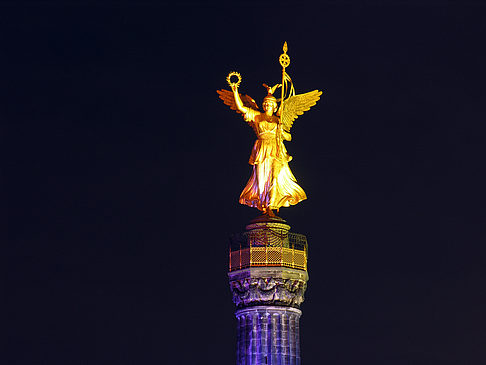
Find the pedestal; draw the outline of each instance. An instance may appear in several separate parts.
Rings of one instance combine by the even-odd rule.
[[[245,233],[232,236],[230,252],[230,270],[228,274],[230,286],[233,296],[233,301],[237,308],[235,313],[237,320],[237,365],[301,365],[299,332],[300,306],[303,301],[308,278],[307,269],[307,242],[305,236],[289,232],[290,228],[284,221],[274,222],[258,221],[248,225]]]

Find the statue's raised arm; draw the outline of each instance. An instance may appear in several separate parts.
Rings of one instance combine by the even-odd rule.
[[[247,95],[243,95],[238,92],[239,85],[241,82],[241,75],[236,72],[232,72],[227,76],[227,81],[233,91],[225,90],[226,89],[217,90],[220,99],[233,110],[237,111],[239,113],[246,113],[250,109],[254,110],[258,110],[258,106],[253,98]],[[238,77],[238,82],[232,82],[231,79],[232,76]]]

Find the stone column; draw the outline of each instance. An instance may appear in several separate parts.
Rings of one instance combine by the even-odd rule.
[[[298,332],[296,324],[298,324],[302,312],[298,309],[290,307],[268,306],[256,306],[235,311],[238,323],[237,364],[240,365],[266,364],[297,365],[301,364],[300,357]]]
[[[299,308],[304,299],[304,294],[308,277],[306,268],[307,250],[306,244],[300,246],[296,249],[306,251],[297,253],[306,258],[303,267],[300,259],[297,269],[292,266],[294,257],[301,257],[293,253],[294,246],[292,235],[288,233],[289,226],[280,222],[274,224],[260,223],[247,226],[247,230],[252,234],[245,234],[246,241],[238,246],[240,251],[247,250],[243,257],[248,257],[248,262],[243,262],[237,270],[233,270],[228,273],[230,285],[233,295],[233,301],[237,308],[235,313],[237,320],[237,365],[301,365],[299,334],[299,320],[302,313]],[[282,252],[282,258],[279,262],[278,252]],[[233,250],[230,254],[230,266],[232,254],[237,252]],[[262,256],[263,252],[266,256],[263,260]],[[277,233],[274,228],[279,228]]]

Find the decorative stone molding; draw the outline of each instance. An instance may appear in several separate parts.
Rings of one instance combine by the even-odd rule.
[[[299,308],[304,299],[304,294],[308,277],[306,271],[298,270],[287,268],[269,268],[263,267],[261,268],[250,268],[229,273],[230,282],[230,286],[233,296],[233,301],[238,308],[242,308],[257,305],[273,305]]]

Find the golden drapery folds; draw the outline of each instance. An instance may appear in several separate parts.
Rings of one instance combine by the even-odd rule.
[[[264,84],[268,93],[263,102],[263,112],[259,111],[257,105],[253,99],[247,95],[241,95],[238,91],[241,80],[241,75],[235,71],[228,75],[227,80],[232,90],[218,90],[219,97],[232,109],[243,114],[244,118],[253,129],[257,137],[253,147],[249,162],[252,167],[252,172],[249,180],[242,192],[239,199],[239,203],[257,208],[267,215],[274,216],[273,210],[296,204],[307,198],[304,190],[300,187],[291,171],[288,163],[292,158],[288,154],[283,141],[291,141],[290,130],[295,119],[306,111],[318,101],[322,92],[316,90],[296,96],[292,81],[284,69],[290,64],[290,59],[286,53],[288,46],[284,43],[284,52],[279,59],[282,66],[282,84],[271,87]],[[279,105],[273,94],[279,86],[282,90],[282,94]],[[238,77],[236,82],[231,81],[231,77]]]
[[[258,138],[254,144],[249,163],[253,166],[251,176],[240,196],[239,201],[242,204],[257,208],[266,213],[270,209],[278,210],[282,206],[288,207],[306,199],[306,195],[303,189],[297,184],[296,180],[289,167],[288,162],[291,160],[282,141],[277,139],[277,133],[279,132],[278,117],[274,116],[270,118],[266,115],[250,109],[245,114],[245,120],[253,126]],[[290,140],[290,133],[288,135],[286,139]]]

